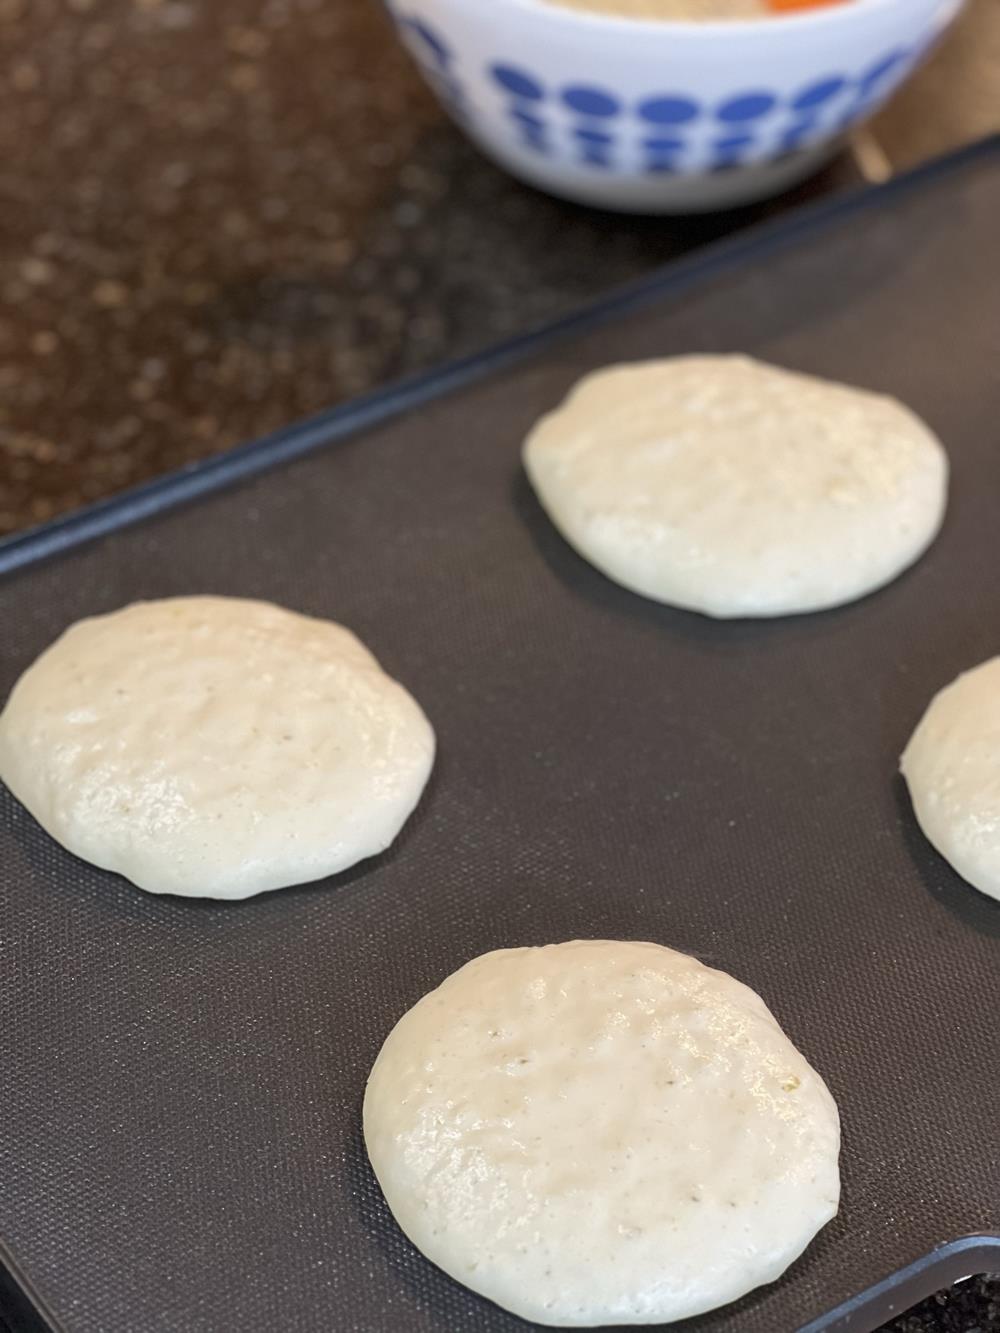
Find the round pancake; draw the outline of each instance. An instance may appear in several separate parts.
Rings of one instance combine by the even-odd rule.
[[[151,892],[235,899],[332,874],[387,848],[414,807],[429,775],[434,755],[434,732],[414,700],[380,668],[372,654],[346,628],[262,602],[218,597],[183,597],[137,604],[73,625],[21,675],[0,717],[0,777],[47,831],[69,850]]]
[[[933,698],[901,758],[901,770],[907,782],[917,819],[926,837],[964,879],[984,893],[1000,901],[1000,657],[996,657],[963,674]]]
[[[364,1101],[364,1136],[375,1172],[397,1222],[424,1254],[457,1280],[525,1319],[561,1327],[657,1323],[708,1311],[778,1277],[838,1209],[839,1120],[829,1092],[753,990],[690,957],[652,943],[580,941],[488,953],[462,967],[405,1014],[388,1036],[371,1072]]]
[[[607,368],[583,379],[559,408],[540,421],[524,444],[524,464],[538,497],[556,526],[578,552],[613,580],[649,598],[718,617],[766,617],[819,610],[854,600],[887,583],[918,558],[938,532],[946,506],[947,460],[939,441],[913,413],[891,398],[757,363],[743,356],[688,356]]]

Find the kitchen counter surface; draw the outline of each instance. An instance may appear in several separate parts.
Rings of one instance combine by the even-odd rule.
[[[899,170],[1000,127],[1000,0],[975,0],[943,47],[854,147],[792,197],[736,213],[684,220],[622,218],[556,202],[515,183],[484,161],[446,121],[397,45],[376,0],[0,0],[0,163],[0,536],[262,434],[407,373],[445,361],[553,317],[685,251],[805,198]],[[1000,1281],[978,1280],[932,1300],[891,1326],[898,1333],[1000,1329]]]
[[[253,437],[414,370],[433,365],[555,316],[675,255],[786,205],[789,200],[702,220],[627,219],[559,203],[513,182],[481,158],[444,118],[398,45],[374,0],[0,0],[0,66],[6,81],[0,148],[0,534],[16,530]],[[1000,0],[975,0],[958,30],[874,127],[860,157],[869,175],[911,164],[1000,126]],[[792,199],[858,181],[857,159],[846,155]]]

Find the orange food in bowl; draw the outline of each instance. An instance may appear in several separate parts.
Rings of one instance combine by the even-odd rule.
[[[777,13],[823,7],[835,4],[842,4],[847,0],[766,0],[767,5],[770,10]]]

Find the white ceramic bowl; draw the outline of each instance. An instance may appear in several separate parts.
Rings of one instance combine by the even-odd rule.
[[[861,0],[782,16],[740,21],[639,21],[570,10],[539,0],[387,0],[395,24],[425,76],[451,115],[484,151],[511,172],[541,189],[589,204],[627,211],[678,212],[724,207],[774,193],[806,175],[835,148],[844,131],[871,115],[912,71],[960,9],[964,0]]]

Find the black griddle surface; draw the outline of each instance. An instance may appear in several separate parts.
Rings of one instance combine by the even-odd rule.
[[[1000,906],[965,886],[919,835],[896,766],[899,753],[932,693],[963,669],[1000,651],[1000,152],[995,143],[859,201],[827,208],[697,260],[562,331],[317,424],[4,548],[2,691],[70,620],[144,598],[203,591],[266,598],[350,625],[420,700],[439,733],[439,762],[418,812],[390,852],[331,881],[231,905],[151,897],[61,851],[4,791],[0,804],[0,1239],[35,1298],[64,1333],[255,1330],[498,1332],[527,1327],[444,1277],[412,1249],[393,1224],[368,1168],[359,1127],[363,1083],[383,1037],[406,1007],[470,957],[492,948],[588,936],[652,939],[693,953],[755,987],[829,1084],[843,1112],[842,1211],[782,1281],[680,1329],[780,1333],[803,1325],[912,1262],[908,1283],[858,1301],[836,1326],[867,1330],[904,1304],[1000,1253],[986,1243],[925,1256],[966,1234],[1000,1232]],[[954,466],[949,517],[931,553],[890,588],[839,611],[772,622],[718,623],[650,603],[615,586],[573,554],[545,519],[518,466],[522,436],[580,374],[606,362],[692,351],[734,350],[898,395],[940,432]]]

